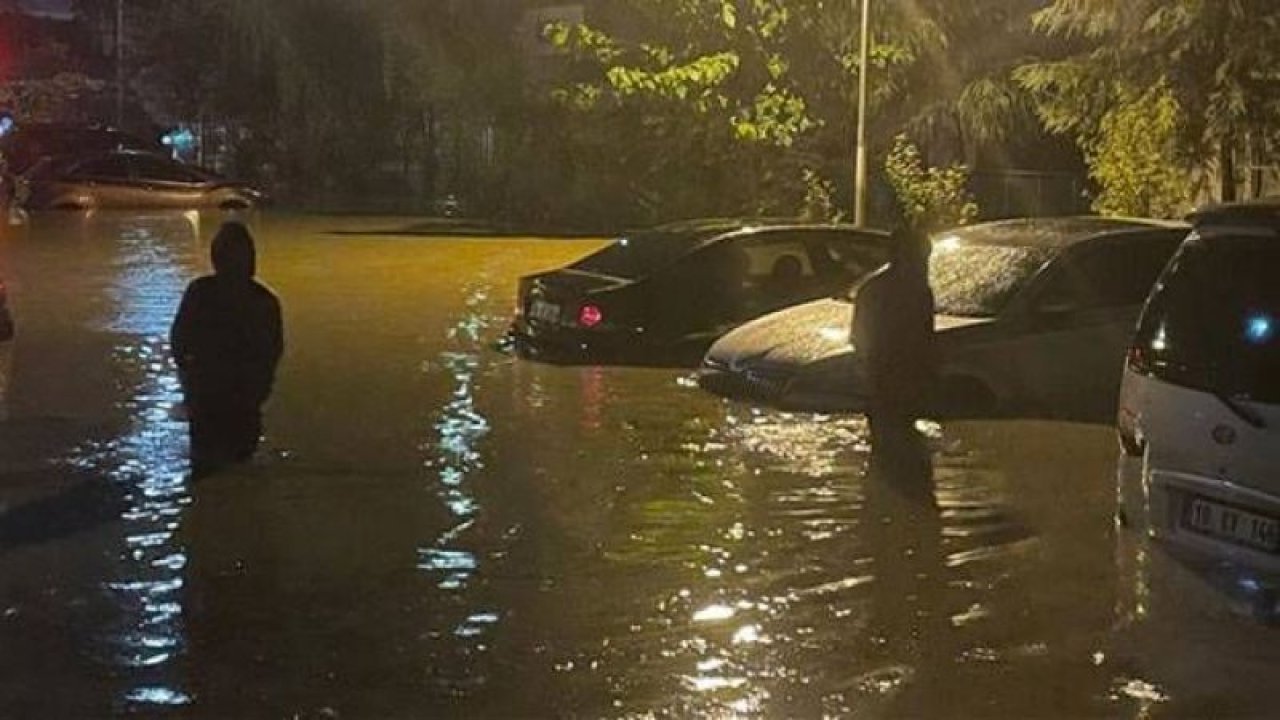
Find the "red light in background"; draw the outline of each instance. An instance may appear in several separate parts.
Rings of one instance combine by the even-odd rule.
[[[603,315],[599,307],[589,304],[581,307],[578,317],[578,321],[581,326],[587,328],[591,328],[600,324],[603,319]]]

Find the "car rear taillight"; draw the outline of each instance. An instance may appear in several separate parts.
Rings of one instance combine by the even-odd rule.
[[[598,306],[592,304],[582,305],[578,314],[578,323],[581,327],[588,328],[593,328],[600,324],[603,320],[603,314]]]
[[[1131,371],[1142,375],[1150,374],[1151,370],[1151,361],[1147,353],[1144,348],[1135,345],[1130,348],[1126,357],[1126,367]]]

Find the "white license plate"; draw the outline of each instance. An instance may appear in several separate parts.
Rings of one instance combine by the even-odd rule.
[[[1249,547],[1274,552],[1280,545],[1280,520],[1218,503],[1194,496],[1190,501],[1186,512],[1183,517],[1183,524],[1187,529]]]
[[[539,321],[549,323],[557,323],[560,318],[560,309],[559,305],[535,299],[531,302],[529,314],[532,318]]]

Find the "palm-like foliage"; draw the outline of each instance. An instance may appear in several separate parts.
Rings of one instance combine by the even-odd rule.
[[[1086,139],[1099,137],[1101,121],[1127,96],[1140,95],[1166,85],[1181,111],[1179,150],[1191,164],[1204,165],[1216,153],[1220,162],[1221,194],[1225,200],[1235,197],[1234,160],[1244,139],[1274,138],[1280,126],[1280,73],[1276,69],[1280,54],[1280,6],[1272,0],[1058,0],[1035,16],[1037,27],[1046,34],[1075,43],[1075,51],[1065,57],[1026,66],[1018,77],[1036,95],[1047,126]]]
[[[950,135],[956,143],[956,153],[969,158],[983,144],[999,143],[1019,133],[1037,130],[1030,98],[1013,79],[1013,73],[1031,50],[1030,15],[1040,3],[1029,0],[981,0],[961,4],[944,0],[906,0],[887,4],[888,17],[885,21],[910,59],[890,72],[887,96],[893,99],[881,116],[884,133],[893,134],[899,129],[909,129],[922,139]]]

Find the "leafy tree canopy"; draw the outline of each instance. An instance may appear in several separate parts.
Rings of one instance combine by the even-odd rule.
[[[806,0],[626,0],[620,13],[591,24],[553,26],[548,37],[572,59],[574,80],[554,93],[578,125],[577,139],[611,151],[575,171],[627,179],[626,186],[611,188],[615,195],[644,198],[651,206],[684,214],[777,212],[789,214],[804,205],[814,186],[849,176],[858,68],[859,10],[858,3]],[[1026,52],[1031,13],[1040,3],[1029,0],[983,0],[963,4],[938,0],[882,0],[873,4],[871,63],[871,138],[873,148],[886,149],[891,139],[906,129],[935,147],[951,145],[950,156],[963,157],[972,147],[1034,124],[1032,105],[1011,74]],[[628,139],[626,148],[615,147],[619,136]]]
[[[1165,98],[1181,109],[1176,126],[1176,150],[1183,163],[1202,168],[1217,154],[1224,200],[1234,196],[1233,155],[1243,138],[1275,138],[1280,108],[1280,74],[1275,69],[1280,58],[1280,6],[1271,0],[1057,0],[1034,16],[1036,27],[1045,35],[1066,41],[1072,50],[1060,57],[1029,64],[1018,71],[1018,79],[1037,99],[1039,113],[1049,129],[1074,135],[1086,148],[1098,145],[1123,114],[1122,106],[1136,98]]]

